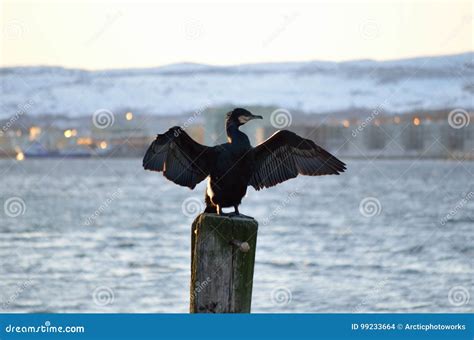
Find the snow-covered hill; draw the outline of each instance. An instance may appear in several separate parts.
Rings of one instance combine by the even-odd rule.
[[[374,108],[381,104],[389,111],[401,113],[418,109],[473,108],[474,84],[474,52],[450,56],[428,57],[382,62],[367,60],[337,63],[331,62],[300,62],[265,64],[257,64],[221,67],[187,63],[148,69],[134,69],[99,71],[89,71],[56,67],[32,67],[0,68],[2,90],[0,117],[4,118],[12,115],[26,105],[29,114],[63,114],[72,116],[89,115],[99,109],[120,110],[130,109],[136,113],[159,114],[179,114],[221,104],[246,105],[272,105],[288,109],[296,109],[310,113],[320,113],[357,108]]]

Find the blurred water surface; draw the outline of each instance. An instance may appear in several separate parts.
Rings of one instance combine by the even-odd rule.
[[[473,312],[474,197],[465,199],[474,189],[474,162],[397,160],[381,161],[348,160],[348,172],[342,175],[313,178],[299,177],[274,188],[256,192],[251,187],[240,211],[260,220],[253,293],[253,312]],[[195,214],[191,210],[202,202],[205,183],[201,183],[194,191],[174,185],[157,173],[142,171],[140,159],[91,159],[87,160],[51,159],[19,162],[0,160],[0,201],[4,207],[0,212],[0,307],[2,312],[187,312],[189,296],[190,226]],[[16,199],[21,211],[8,210],[12,198]]]

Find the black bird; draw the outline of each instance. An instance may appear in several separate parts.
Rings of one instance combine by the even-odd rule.
[[[270,187],[295,177],[299,174],[313,176],[338,174],[346,169],[345,164],[312,141],[301,137],[291,131],[285,130],[278,131],[258,146],[252,147],[246,134],[239,130],[240,126],[254,119],[262,119],[262,116],[254,115],[250,112],[241,108],[237,108],[227,114],[225,123],[228,142],[223,144],[210,147],[197,143],[181,127],[173,127],[163,134],[159,134],[149,147],[143,159],[143,166],[146,170],[159,171],[163,173],[166,178],[181,186],[186,186],[192,189],[205,178],[209,177],[205,198],[206,206],[205,212],[216,213],[223,216],[222,207],[234,207],[236,216],[240,214],[238,208],[249,184],[257,190]]]

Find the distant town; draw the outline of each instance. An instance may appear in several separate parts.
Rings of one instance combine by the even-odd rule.
[[[355,109],[349,112],[316,113],[306,113],[269,106],[246,107],[254,113],[264,115],[264,121],[253,124],[248,124],[243,128],[251,138],[253,144],[258,144],[279,129],[288,129],[314,141],[325,148],[341,157],[367,158],[428,158],[451,159],[474,159],[474,115],[472,111],[453,108],[443,110],[411,112],[400,114],[386,113],[382,104],[379,108],[369,110]],[[206,107],[178,116],[149,115],[145,113],[138,113],[129,108],[113,112],[105,109],[77,118],[57,114],[29,115],[27,102],[11,117],[0,121],[0,157],[15,159],[21,161],[32,158],[71,157],[141,157],[157,133],[162,133],[172,126],[179,125],[184,129],[198,142],[209,145],[225,142],[224,124],[225,112],[230,110],[232,106]]]

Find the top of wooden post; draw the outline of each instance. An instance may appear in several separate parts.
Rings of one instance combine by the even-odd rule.
[[[223,215],[219,215],[215,213],[202,213],[196,217],[196,219],[201,218],[220,219],[218,220],[224,219],[228,219],[236,221],[246,221],[253,222],[257,224],[258,224],[256,220],[252,217],[241,215],[235,215],[231,216]]]

